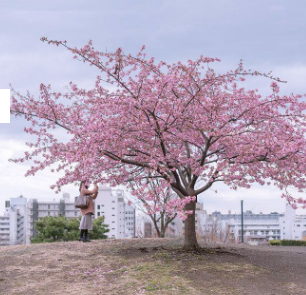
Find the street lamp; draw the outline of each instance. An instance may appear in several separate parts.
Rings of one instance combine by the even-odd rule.
[[[244,243],[244,239],[243,228],[243,200],[241,200],[241,242]]]

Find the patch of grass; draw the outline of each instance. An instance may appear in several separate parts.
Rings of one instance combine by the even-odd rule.
[[[254,252],[257,250],[244,248],[242,250],[222,247],[211,248],[207,246],[198,251],[183,251],[177,241],[146,239],[148,240],[136,239],[132,240],[113,240],[95,241],[87,244],[75,242],[24,246],[9,248],[5,251],[0,248],[0,294],[31,294],[35,295],[48,294],[82,294],[87,295],[96,294],[135,295],[139,294],[188,295],[232,295],[249,294],[250,282],[255,286],[252,290],[252,294],[257,295],[265,294],[263,291],[270,287],[274,279],[274,257],[284,257],[280,261],[288,261],[286,251],[274,251],[276,247],[267,247],[265,251],[270,251],[275,256],[262,256],[265,252]],[[296,291],[296,294],[302,294],[306,291],[303,284],[286,274],[280,280],[274,283],[275,292],[279,294],[286,288],[291,292]],[[271,280],[262,280],[263,276],[271,278]],[[268,282],[266,287],[262,287],[262,282]],[[266,259],[270,259],[270,263],[265,263]],[[261,263],[257,263],[257,259],[261,259]]]
[[[183,277],[177,275],[177,266],[174,262],[174,264],[165,263],[160,261],[151,261],[149,262],[139,263],[135,266],[131,266],[125,273],[124,278],[120,277],[126,282],[125,286],[135,285],[138,284],[139,289],[141,289],[145,292],[156,294],[194,294],[190,292],[194,289],[189,286],[192,285],[189,280]]]
[[[173,255],[169,254],[171,253],[165,252],[158,252],[154,253],[151,257],[154,259],[161,259],[165,261],[168,261],[169,262],[173,260]]]

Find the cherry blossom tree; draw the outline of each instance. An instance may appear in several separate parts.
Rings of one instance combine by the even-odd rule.
[[[306,200],[293,198],[287,191],[292,186],[303,192],[306,186],[305,175],[305,111],[306,105],[301,95],[280,96],[279,91],[279,80],[268,74],[244,70],[241,62],[235,70],[218,75],[212,68],[218,59],[205,57],[171,64],[146,57],[143,47],[137,55],[124,54],[123,49],[108,53],[96,51],[91,41],[81,49],[68,46],[66,41],[53,41],[42,37],[42,41],[66,48],[77,59],[97,68],[102,74],[97,77],[94,89],[84,90],[71,82],[67,91],[61,93],[52,91],[51,86],[41,84],[39,97],[13,92],[11,112],[33,123],[24,131],[35,136],[36,142],[30,143],[24,157],[14,161],[32,161],[33,166],[26,174],[31,175],[47,167],[64,173],[55,186],[59,191],[62,186],[85,178],[114,185],[119,183],[124,184],[132,179],[137,181],[146,177],[162,179],[176,192],[185,209],[185,249],[198,248],[195,227],[195,205],[197,196],[218,182],[222,182],[232,189],[240,187],[249,188],[255,183],[273,185],[283,191],[282,195],[295,207],[299,205],[305,208]],[[243,79],[256,75],[266,76],[271,82],[271,94],[263,97],[258,90],[242,88]],[[68,134],[64,142],[56,136],[55,128],[60,128]]]
[[[186,218],[186,213],[184,210],[185,204],[186,204],[193,200],[189,198],[184,198],[182,203],[182,201],[166,182],[162,179],[157,178],[153,179],[149,177],[138,181],[131,181],[128,186],[129,186],[133,199],[133,203],[136,204],[138,210],[149,216],[152,221],[158,237],[163,238],[165,237],[169,224],[177,217],[184,219]]]

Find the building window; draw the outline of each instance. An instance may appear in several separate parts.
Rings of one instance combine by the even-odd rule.
[[[100,212],[98,212],[98,216],[100,216]]]
[[[100,209],[100,205],[97,205],[97,209]]]

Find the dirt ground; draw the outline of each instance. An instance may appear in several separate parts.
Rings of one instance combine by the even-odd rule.
[[[122,294],[126,295],[143,294],[189,294],[194,295],[217,294],[227,294],[282,295],[291,294],[306,295],[306,247],[285,247],[233,245],[223,246],[213,246],[203,245],[203,249],[198,253],[181,251],[182,243],[176,240],[144,239],[133,239],[131,240],[112,240],[94,241],[90,243],[73,242],[0,247],[0,294],[24,294],[28,295],[57,294],[102,294],[113,295]]]

